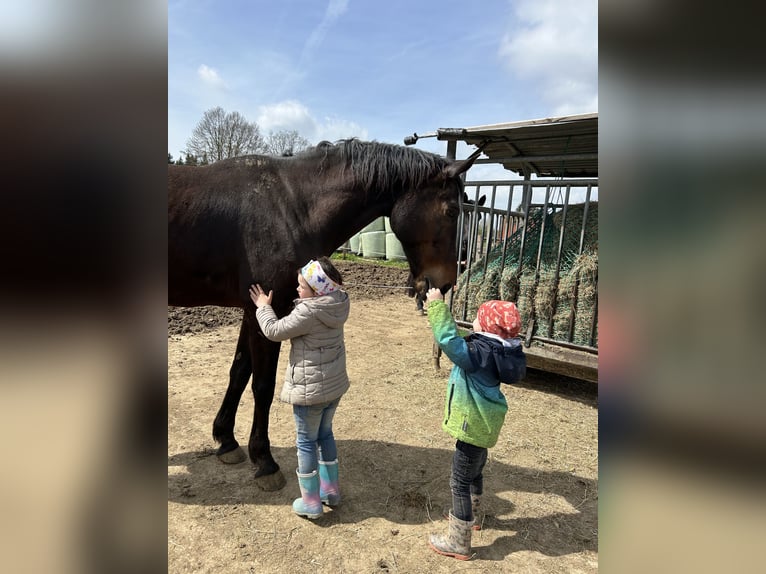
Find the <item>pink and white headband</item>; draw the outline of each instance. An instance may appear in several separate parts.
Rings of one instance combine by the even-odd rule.
[[[300,273],[317,295],[325,295],[341,289],[341,286],[328,277],[322,268],[319,262],[312,260],[301,269]]]

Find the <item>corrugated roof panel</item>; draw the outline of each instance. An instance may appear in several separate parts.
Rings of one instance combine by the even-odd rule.
[[[433,137],[445,141],[460,141],[477,146],[484,144],[483,154],[494,162],[501,163],[507,169],[522,174],[527,171],[541,177],[598,177],[598,113],[587,114],[460,128],[440,128],[434,133],[414,137]]]

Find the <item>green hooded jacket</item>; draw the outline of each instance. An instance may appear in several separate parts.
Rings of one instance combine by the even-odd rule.
[[[496,444],[508,408],[505,397],[501,391],[497,371],[493,369],[477,368],[471,358],[467,341],[458,333],[457,326],[448,307],[443,301],[435,300],[428,303],[428,317],[436,342],[454,365],[448,381],[444,415],[442,426],[443,430],[456,439],[479,447],[490,448]]]

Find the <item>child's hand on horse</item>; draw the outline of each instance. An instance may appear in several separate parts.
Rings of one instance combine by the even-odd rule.
[[[430,288],[427,292],[426,301],[429,302],[436,300],[443,300],[443,295],[440,290],[441,289],[435,288]]]
[[[266,305],[271,305],[273,297],[273,292],[274,291],[270,290],[267,295],[260,285],[256,284],[257,285],[251,285],[250,290],[250,297],[258,309]]]

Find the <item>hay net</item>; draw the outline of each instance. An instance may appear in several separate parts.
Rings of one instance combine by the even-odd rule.
[[[472,321],[481,303],[487,300],[496,299],[516,302],[521,314],[524,335],[531,319],[535,319],[533,335],[588,346],[598,347],[597,315],[598,248],[598,202],[568,205],[564,221],[563,209],[531,205],[526,220],[526,236],[522,225],[506,237],[477,238],[478,245],[486,239],[484,254],[479,248],[476,259],[470,262],[459,277],[453,294],[452,305],[453,314],[458,320]],[[494,223],[490,221],[483,227],[490,230]],[[584,228],[583,219],[587,204],[587,214]],[[563,245],[559,259],[559,242]],[[522,237],[524,242],[523,254],[521,250]]]

